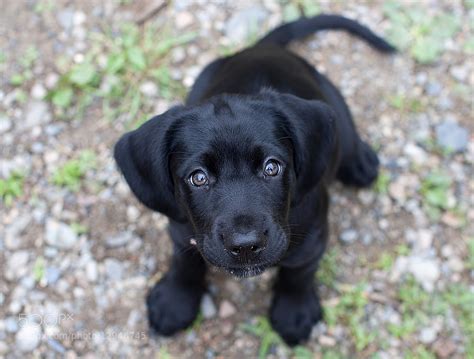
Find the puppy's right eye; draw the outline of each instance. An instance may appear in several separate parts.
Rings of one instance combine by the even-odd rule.
[[[271,159],[267,161],[264,166],[264,173],[266,176],[270,176],[272,177],[276,176],[280,173],[281,169],[281,166],[279,162],[273,159]]]
[[[189,181],[193,186],[200,187],[208,184],[209,182],[207,175],[201,170],[197,170],[193,172],[189,178]]]

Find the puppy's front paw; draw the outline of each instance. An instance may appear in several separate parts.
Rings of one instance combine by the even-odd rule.
[[[274,296],[270,312],[270,319],[273,327],[288,345],[295,345],[308,339],[312,329],[313,325],[322,319],[322,310],[317,296],[313,289],[305,293],[290,293],[276,292]]]
[[[186,328],[192,324],[198,313],[202,295],[204,291],[204,287],[196,286],[186,286],[165,277],[152,288],[149,292],[146,300],[148,312],[148,318],[150,326],[156,333],[168,336]]]

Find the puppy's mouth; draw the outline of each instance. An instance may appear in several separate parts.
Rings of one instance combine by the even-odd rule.
[[[257,276],[261,274],[265,271],[267,267],[262,265],[251,265],[253,266],[248,266],[232,268],[224,268],[225,271],[234,276],[238,278],[247,278]]]
[[[276,237],[272,240],[267,248],[267,253],[263,253],[252,260],[248,258],[232,258],[224,247],[222,242],[211,236],[204,235],[200,238],[191,240],[191,244],[196,246],[197,250],[201,253],[203,259],[211,265],[215,266],[232,275],[239,278],[246,278],[261,275],[266,269],[275,265],[284,257],[289,243],[285,232],[279,231]]]

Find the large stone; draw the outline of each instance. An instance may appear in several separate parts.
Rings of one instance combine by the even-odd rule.
[[[21,236],[27,228],[31,221],[32,217],[28,214],[17,218],[6,228],[5,233],[5,245],[7,249],[13,250],[18,249],[21,245]]]
[[[63,10],[62,10],[57,13],[57,19],[59,23],[66,31],[71,29],[74,23],[74,11],[71,9],[67,8]]]
[[[415,278],[420,285],[426,290],[430,292],[434,289],[434,285],[440,276],[440,266],[438,262],[433,259],[411,256],[409,262],[409,266],[408,270]]]
[[[107,258],[104,263],[105,267],[105,271],[108,278],[112,280],[118,280],[122,279],[124,270],[124,268],[121,262],[114,258]]]
[[[24,122],[19,122],[19,127],[22,129],[28,129],[32,127],[44,124],[50,122],[52,118],[51,114],[48,107],[47,103],[43,101],[34,100],[29,103],[26,109],[26,113]]]
[[[17,280],[27,274],[28,269],[27,265],[29,261],[30,256],[27,251],[18,251],[9,256],[7,260],[7,265],[5,273],[5,277],[9,280]]]
[[[111,248],[115,248],[123,246],[131,242],[135,237],[132,232],[128,231],[124,232],[122,232],[117,234],[117,235],[110,237],[106,239],[106,243],[107,247]]]
[[[456,122],[452,121],[446,121],[436,126],[436,138],[438,145],[450,151],[458,152],[462,152],[466,150],[468,144],[469,138],[469,134],[467,130],[463,127],[459,126]]]
[[[22,352],[30,352],[37,348],[41,340],[42,332],[41,328],[38,324],[32,323],[26,323],[20,330],[16,335],[15,339],[15,343],[18,350]]]
[[[78,237],[71,227],[66,224],[52,219],[48,219],[46,225],[46,231],[45,238],[47,243],[52,246],[59,249],[71,249],[77,243]]]

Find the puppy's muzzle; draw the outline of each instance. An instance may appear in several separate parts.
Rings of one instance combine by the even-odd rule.
[[[259,234],[256,230],[252,230],[247,233],[234,233],[230,235],[228,239],[224,239],[224,245],[226,249],[232,256],[250,259],[259,255],[263,251],[265,250],[267,242],[267,235],[264,234],[269,232],[265,231]]]
[[[216,224],[216,230],[218,237],[222,242],[227,253],[235,260],[242,263],[252,263],[257,261],[264,253],[267,246],[269,230],[266,226],[265,220],[257,220],[254,216],[242,215],[227,219],[223,219]]]

